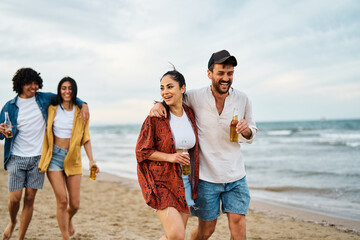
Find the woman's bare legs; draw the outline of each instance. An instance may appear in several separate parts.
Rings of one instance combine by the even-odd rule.
[[[168,208],[161,210],[157,210],[157,214],[160,220],[161,221],[165,231],[165,235],[160,238],[161,239],[178,240],[182,239],[181,240],[185,239],[185,231],[187,222],[189,215],[178,211],[178,210],[172,207],[168,207]]]
[[[66,179],[66,183],[69,195],[69,205],[67,209],[68,215],[68,231],[70,236],[72,236],[75,232],[75,230],[72,223],[72,219],[74,215],[75,215],[79,208],[80,202],[80,193],[81,175],[71,175],[73,176],[68,176]]]
[[[69,227],[69,215],[67,211],[68,203],[67,193],[66,189],[65,178],[63,171],[48,171],[47,174],[49,180],[51,184],[56,198],[57,204],[57,218],[58,224],[64,240],[70,240],[68,225]]]

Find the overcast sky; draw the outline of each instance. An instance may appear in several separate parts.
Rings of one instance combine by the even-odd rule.
[[[233,87],[245,92],[252,101],[255,121],[274,121],[360,118],[360,1],[356,0],[262,1],[219,0],[183,1],[97,0],[67,0],[57,1],[35,0],[1,0],[0,8],[0,105],[14,97],[11,79],[18,68],[30,67],[41,73],[44,83],[43,91],[55,91],[60,78],[69,75],[78,82],[78,96],[89,103],[92,124],[105,124],[142,123],[154,99],[160,100],[159,82],[162,74],[171,69],[170,61],[185,76],[188,89],[198,88],[211,85],[206,73],[208,60],[213,52],[226,49],[238,59],[238,65],[235,69]]]

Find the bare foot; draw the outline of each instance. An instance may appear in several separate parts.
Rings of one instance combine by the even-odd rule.
[[[3,236],[3,240],[8,240],[10,239],[14,229],[16,225],[16,222],[14,223],[9,222],[9,223],[5,229]]]
[[[75,232],[75,230],[73,226],[71,219],[69,222],[69,229],[68,227],[69,231],[69,236],[73,236]]]

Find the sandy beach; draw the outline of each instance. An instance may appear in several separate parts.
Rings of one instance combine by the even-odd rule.
[[[81,185],[81,202],[79,211],[73,220],[76,232],[72,239],[80,240],[91,239],[158,239],[164,233],[161,224],[153,210],[145,204],[137,182],[101,172],[96,181],[92,181],[84,174]],[[359,239],[360,223],[356,221],[344,220],[304,211],[256,201],[252,201],[250,211],[247,217],[247,239],[355,239]],[[55,198],[48,180],[46,178],[43,190],[39,191],[36,198],[32,221],[27,232],[26,239],[38,240],[43,239],[61,239],[61,235],[57,225],[56,216],[56,205]],[[7,188],[7,174],[1,166],[0,175],[0,226],[1,236],[9,220],[7,206],[9,194]],[[218,220],[217,228],[211,239],[230,239],[226,215],[222,215]],[[196,217],[190,217],[187,228],[186,239],[190,239],[190,232],[197,224]],[[17,239],[19,222],[14,232],[12,239]],[[3,146],[0,146],[1,165],[3,163]]]

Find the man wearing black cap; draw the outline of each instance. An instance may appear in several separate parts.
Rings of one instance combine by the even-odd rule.
[[[207,73],[211,83],[210,87],[187,91],[187,97],[186,104],[193,109],[198,130],[199,144],[200,169],[199,173],[198,196],[195,200],[195,206],[191,208],[191,214],[198,217],[199,223],[198,227],[192,231],[191,239],[208,239],[215,230],[217,219],[220,215],[220,205],[222,212],[227,214],[232,239],[246,239],[245,216],[248,212],[250,197],[246,179],[245,167],[239,143],[251,143],[255,136],[257,129],[252,116],[252,109],[250,101],[244,93],[231,87],[233,79],[234,69],[237,64],[236,58],[227,51],[223,50],[213,53],[208,63]],[[230,123],[235,112],[237,112],[239,120],[235,129],[239,133],[238,142],[229,142]],[[151,116],[165,115],[161,104],[157,104],[150,112]]]

